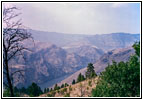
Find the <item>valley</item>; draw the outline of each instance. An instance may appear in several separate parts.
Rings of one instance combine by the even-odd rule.
[[[89,41],[85,41],[85,36],[86,38],[88,36],[81,35],[74,35],[74,37],[71,35],[67,35],[60,33],[53,33],[54,34],[51,39],[50,36],[47,35],[52,33],[44,33],[45,32],[37,33],[40,31],[33,31],[32,29],[33,34],[34,40],[34,45],[32,45],[28,41],[25,45],[33,51],[31,52],[24,51],[24,57],[26,58],[26,62],[21,59],[23,58],[16,58],[18,59],[11,62],[12,66],[17,66],[18,68],[15,67],[15,70],[21,69],[25,70],[24,73],[24,78],[19,82],[15,84],[16,86],[21,87],[26,87],[30,85],[33,82],[37,83],[42,89],[49,87],[53,87],[55,83],[61,84],[67,82],[65,83],[71,84],[71,81],[76,78],[79,73],[80,73],[84,74],[88,63],[93,63],[95,68],[96,73],[98,74],[103,71],[108,64],[109,63],[111,64],[113,59],[114,60],[118,62],[121,61],[128,61],[130,55],[134,54],[134,52],[133,48],[129,47],[134,42],[139,40],[138,34],[135,35],[123,33],[117,35],[112,34],[108,34],[113,36],[111,37],[116,37],[116,36],[120,39],[123,37],[126,39],[128,38],[129,41],[125,41],[123,38],[122,40],[125,42],[123,46],[122,41],[121,42],[117,42],[116,46],[114,50],[111,48],[113,50],[106,50],[102,48],[97,47],[97,45],[89,43]],[[56,45],[52,43],[53,41],[53,38],[57,38],[57,34],[58,34],[59,38],[61,37],[65,37],[67,39],[62,38],[54,41],[57,41]],[[104,37],[104,35],[96,35],[100,38]],[[71,43],[68,46],[63,43],[67,42]],[[95,39],[99,44],[101,40],[96,40],[96,36],[95,35]],[[60,47],[59,42],[60,40],[63,46]],[[119,40],[114,41],[112,38],[112,40],[114,42],[110,42],[111,44],[114,43]],[[41,38],[38,36],[40,38],[36,38],[38,34],[40,34]],[[41,36],[44,36],[48,38],[44,40],[45,39]],[[76,38],[78,39],[71,39],[73,38],[77,37]],[[24,67],[19,67],[21,66],[26,66]],[[129,44],[127,46],[125,44]],[[125,48],[125,49],[122,47],[127,47]],[[105,42],[108,43],[109,41]],[[108,44],[104,44],[107,45],[108,47]],[[75,41],[78,40],[78,42]],[[72,37],[67,37],[70,36]],[[31,76],[33,77],[28,77]]]

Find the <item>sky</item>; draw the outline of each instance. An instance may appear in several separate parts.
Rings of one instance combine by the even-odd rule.
[[[24,25],[32,29],[44,31],[54,32],[58,32],[70,34],[103,34],[120,32],[129,33],[140,33],[140,3],[121,3],[115,2],[117,3],[99,3],[95,2],[89,3],[85,2],[79,3],[80,2],[64,3],[61,2],[57,3],[45,3],[47,2],[42,3],[38,2],[39,3],[8,3],[4,5],[13,6],[11,5],[17,6],[22,14],[18,17],[21,18]]]

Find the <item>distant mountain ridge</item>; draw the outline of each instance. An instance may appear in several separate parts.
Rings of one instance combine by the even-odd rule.
[[[80,43],[78,42],[82,43],[84,42],[86,44],[90,44],[95,46],[105,51],[106,51],[118,48],[124,48],[128,46],[130,46],[135,42],[140,40],[140,34],[121,33],[102,34],[100,36],[99,34],[95,35],[90,35],[74,34],[68,34],[53,32],[46,32],[42,31],[30,30],[30,31],[32,34],[35,40],[37,40],[43,42],[49,42],[58,46],[61,47],[67,46],[72,43]]]

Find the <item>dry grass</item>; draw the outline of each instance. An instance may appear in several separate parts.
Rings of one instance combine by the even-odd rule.
[[[95,77],[97,78],[89,79],[88,79],[79,83],[77,83],[73,85],[71,85],[65,88],[63,88],[59,90],[55,91],[56,92],[54,96],[57,97],[66,97],[70,96],[71,97],[87,97],[91,96],[91,93],[92,89],[96,87],[97,82],[99,79],[99,77]],[[48,95],[46,94],[51,94],[51,92],[48,93],[40,95],[40,97],[47,97]]]

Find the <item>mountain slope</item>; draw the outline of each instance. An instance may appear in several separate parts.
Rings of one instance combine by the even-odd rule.
[[[128,61],[131,55],[134,54],[135,51],[134,50],[132,47],[128,47],[128,48],[121,49],[117,49],[110,51],[106,53],[102,56],[100,58],[95,64],[94,62],[94,68],[96,73],[98,74],[104,70],[107,66],[107,65],[112,63],[112,60],[117,61],[115,62],[126,61],[124,62]],[[64,84],[62,83],[67,83],[71,84],[73,79],[74,79],[76,80],[78,75],[81,73],[84,75],[86,71],[86,68],[84,68],[76,72],[70,76],[59,83],[59,85]]]
[[[50,96],[55,97],[87,97],[91,96],[91,92],[93,88],[95,88],[97,83],[99,79],[99,77],[95,77],[97,78],[87,79],[81,82],[77,83],[73,85],[68,86],[64,88],[62,88],[58,90],[52,91],[48,93],[45,93],[39,96],[40,97],[46,97]]]
[[[21,69],[26,71],[23,72],[24,76],[24,81],[21,81],[16,85],[21,86],[22,85],[27,86],[31,84],[33,82],[35,82],[43,88],[49,86],[49,84],[45,84],[55,79],[60,78],[60,80],[63,80],[65,76],[69,75],[73,73],[78,70],[79,70],[87,65],[89,60],[87,59],[89,58],[79,56],[79,55],[72,53],[68,53],[63,49],[52,44],[39,42],[35,42],[35,47],[31,48],[33,51],[34,52],[29,52],[25,51],[24,53],[25,59],[26,57],[26,61],[25,63],[21,57],[15,58],[17,59],[11,62],[11,63],[13,67],[13,70]],[[50,85],[56,84],[55,83],[56,81],[51,84]],[[22,66],[24,67],[21,67]],[[46,85],[43,85],[44,84]]]

